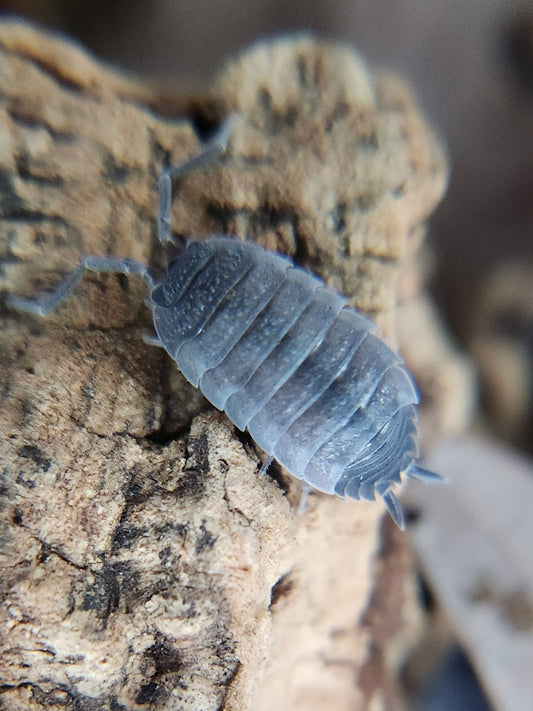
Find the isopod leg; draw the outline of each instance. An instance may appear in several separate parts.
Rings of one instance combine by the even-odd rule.
[[[271,455],[267,455],[267,456],[263,462],[259,473],[261,477],[265,475],[267,472],[270,466],[274,460],[274,457]]]
[[[165,246],[174,243],[171,232],[171,223],[172,181],[202,167],[209,162],[219,157],[225,152],[230,132],[228,121],[224,121],[217,132],[204,146],[200,153],[176,167],[169,166],[163,169],[159,178],[159,211],[157,224],[159,241]]]
[[[165,347],[161,340],[160,340],[158,336],[148,333],[144,333],[142,336],[142,341],[148,345],[163,348]]]
[[[97,257],[85,256],[80,259],[78,267],[65,277],[59,284],[53,292],[41,296],[36,299],[30,299],[13,295],[7,297],[7,304],[15,309],[36,314],[40,316],[45,316],[53,312],[69,295],[78,283],[86,270],[101,273],[107,273],[136,274],[142,277],[150,288],[154,287],[154,282],[145,264],[128,259],[121,260],[108,257]]]
[[[307,507],[307,503],[312,487],[304,482],[302,488],[298,510],[298,515],[302,515],[305,514]]]
[[[311,491],[312,487],[304,482],[302,488],[298,509],[298,515],[303,515],[306,511],[308,498]],[[269,467],[276,458],[270,455],[267,455],[260,469],[260,476],[264,476],[268,470]]]

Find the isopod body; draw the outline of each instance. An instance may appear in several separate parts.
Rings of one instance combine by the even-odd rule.
[[[109,257],[83,256],[76,268],[52,292],[35,299],[9,295],[6,302],[14,308],[43,316],[53,312],[75,287],[86,271],[141,275],[148,286],[157,338],[148,340],[165,348],[183,375],[241,430],[247,429],[260,448],[308,486],[329,494],[374,500],[376,493],[382,496],[394,520],[403,528],[403,511],[391,488],[403,474],[430,482],[441,478],[416,465],[416,391],[402,360],[377,336],[375,324],[347,305],[347,300],[311,274],[295,266],[289,259],[248,242],[225,236],[188,242],[178,258],[171,262],[163,278],[155,282],[147,265],[133,260]],[[165,167],[159,178],[158,238],[164,247],[174,243],[170,223],[172,181],[202,166],[225,151],[230,127],[225,123],[199,154],[175,168]]]
[[[413,463],[417,455],[416,414],[417,393],[402,361],[380,338],[373,323],[348,305],[346,299],[309,273],[293,265],[290,260],[253,244],[222,236],[200,242],[189,242],[181,255],[170,264],[165,278],[152,289],[150,299],[157,337],[187,379],[215,406],[224,412],[241,431],[247,429],[256,443],[294,476],[320,492],[373,500],[376,493],[382,496],[396,522],[403,527],[403,514],[390,486],[400,481],[401,473],[424,479],[437,478]]]

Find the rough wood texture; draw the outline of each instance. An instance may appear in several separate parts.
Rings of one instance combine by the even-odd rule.
[[[305,516],[296,515],[300,486],[273,466],[273,476],[258,477],[258,451],[188,386],[165,354],[140,340],[150,323],[141,282],[88,274],[71,299],[46,321],[2,310],[0,436],[3,479],[1,606],[0,699],[4,709],[74,708],[79,709],[365,709],[394,696],[393,667],[412,631],[416,610],[404,537],[387,521],[378,528],[383,506],[312,495]],[[288,253],[329,281],[379,322],[390,341],[395,343],[395,286],[402,260],[411,274],[423,223],[443,190],[446,172],[443,154],[402,84],[388,77],[373,77],[350,49],[302,38],[259,45],[226,67],[211,88],[193,98],[174,99],[204,124],[231,114],[232,135],[226,157],[177,185],[172,224],[181,235],[231,232]],[[200,149],[192,122],[161,115],[172,100],[110,72],[68,43],[11,21],[0,24],[0,250],[2,291],[32,295],[52,286],[85,254],[126,256],[153,263],[160,258],[155,236],[158,173],[166,156],[176,164]]]

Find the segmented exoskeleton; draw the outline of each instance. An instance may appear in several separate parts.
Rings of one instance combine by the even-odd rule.
[[[439,477],[417,466],[416,419],[417,392],[402,361],[376,333],[376,325],[346,304],[348,300],[283,256],[225,235],[188,243],[179,257],[171,262],[163,279],[156,283],[145,264],[112,258],[82,257],[80,264],[53,293],[36,301],[10,297],[11,306],[44,315],[56,308],[80,279],[84,270],[141,274],[150,288],[150,304],[157,336],[149,341],[165,348],[185,377],[240,429],[246,429],[259,446],[305,484],[320,491],[356,499],[374,499],[376,493],[382,496],[394,520],[403,528],[403,512],[391,488],[404,475],[431,481]],[[159,237],[163,245],[172,241],[170,230],[171,178],[191,171],[224,150],[227,138],[226,125],[199,156],[176,169],[165,170],[160,179]]]

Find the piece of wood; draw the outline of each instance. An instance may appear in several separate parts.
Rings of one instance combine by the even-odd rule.
[[[408,489],[411,512],[417,515],[410,532],[421,566],[457,637],[466,651],[496,711],[521,711],[531,706],[531,671],[533,667],[533,569],[531,500],[533,496],[533,465],[531,461],[489,441],[462,438],[441,443],[432,454],[429,463],[449,480],[438,497],[431,497],[429,491],[415,483]]]
[[[296,515],[301,486],[276,468],[260,479],[258,451],[183,380],[166,354],[141,342],[151,325],[141,280],[88,274],[68,301],[44,321],[3,308],[0,354],[0,455],[3,483],[1,582],[0,700],[5,709],[75,708],[180,709],[362,709],[394,695],[394,667],[414,628],[416,609],[405,539],[388,520],[379,528],[383,506],[311,495],[305,516]],[[402,260],[411,266],[424,221],[443,191],[447,174],[443,154],[403,84],[389,77],[373,76],[350,48],[298,38],[262,43],[229,64],[206,92],[173,98],[204,126],[229,115],[232,132],[226,156],[178,184],[173,207],[173,227],[182,236],[229,232],[288,253],[323,277],[378,321],[390,343],[395,343],[395,285]],[[83,254],[111,255],[155,263],[162,257],[155,238],[158,174],[166,158],[176,165],[200,150],[193,121],[168,115],[172,96],[113,74],[72,44],[15,21],[0,22],[0,234],[1,290],[31,296],[55,285]]]

